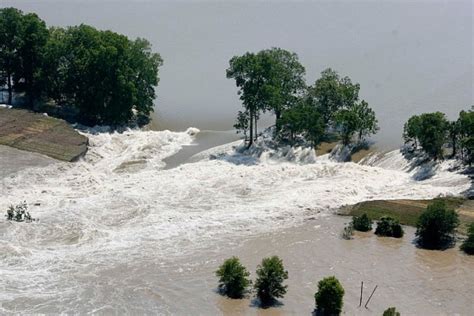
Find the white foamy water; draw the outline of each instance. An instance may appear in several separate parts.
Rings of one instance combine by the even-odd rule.
[[[127,295],[127,278],[142,266],[159,268],[160,264],[186,257],[235,237],[255,235],[299,224],[306,218],[328,214],[335,208],[369,199],[429,198],[441,195],[456,195],[470,187],[468,177],[437,167],[432,176],[422,181],[416,180],[416,170],[407,170],[402,155],[394,151],[372,165],[333,162],[327,156],[315,157],[303,149],[286,149],[282,152],[235,152],[232,148],[237,143],[220,147],[194,157],[191,163],[167,170],[163,161],[191,143],[198,130],[189,129],[185,132],[130,131],[120,134],[88,134],[91,146],[85,158],[78,163],[56,163],[44,167],[28,168],[6,177],[1,182],[0,210],[5,210],[9,204],[27,200],[32,215],[40,220],[30,224],[0,221],[0,314],[11,312],[31,313],[58,312],[130,312],[131,302]],[[140,295],[139,312],[168,312],[167,306],[153,292]],[[145,277],[129,291],[137,291],[148,282]],[[157,307],[157,301],[164,305]]]

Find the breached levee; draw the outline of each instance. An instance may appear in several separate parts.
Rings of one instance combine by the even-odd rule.
[[[69,124],[62,120],[46,116],[41,114],[19,109],[11,109],[4,107],[0,107],[0,145],[4,145],[19,149],[42,154],[50,157],[56,159],[69,162],[77,160],[85,154],[87,150],[88,139],[72,128]]]
[[[107,298],[94,297],[91,292],[77,288],[86,278],[110,272],[111,267],[123,269],[134,262],[159,264],[160,258],[184,258],[204,248],[240,237],[260,234],[300,224],[306,219],[327,215],[340,206],[375,199],[413,199],[430,198],[442,195],[456,195],[468,188],[470,183],[466,176],[442,170],[428,179],[421,181],[415,179],[411,173],[401,169],[331,161],[327,155],[319,157],[300,149],[285,149],[286,154],[261,152],[254,156],[235,151],[230,145],[218,148],[194,157],[193,162],[164,171],[164,159],[178,152],[181,147],[192,143],[197,130],[189,128],[186,132],[154,131],[126,131],[122,133],[85,134],[90,140],[90,148],[85,157],[75,164],[60,163],[44,167],[28,168],[2,180],[0,209],[26,199],[31,207],[31,213],[41,221],[28,225],[0,221],[0,248],[5,250],[0,259],[1,280],[0,313],[25,311],[29,313],[86,312],[108,304]],[[53,299],[60,294],[62,299],[59,310]],[[76,310],[77,306],[83,306],[83,310]]]

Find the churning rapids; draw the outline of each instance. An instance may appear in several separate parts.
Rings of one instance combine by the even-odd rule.
[[[91,146],[86,156],[77,163],[57,163],[24,168],[4,176],[0,185],[1,193],[0,210],[5,210],[9,204],[27,200],[31,214],[40,220],[31,224],[0,221],[0,314],[17,313],[185,313],[186,309],[194,314],[219,313],[222,309],[201,307],[214,293],[215,286],[212,271],[218,263],[214,261],[209,265],[205,254],[212,252],[211,259],[219,248],[225,253],[249,239],[296,227],[308,220],[321,221],[340,206],[373,199],[430,198],[440,195],[456,195],[468,189],[470,184],[468,177],[448,171],[449,162],[428,170],[424,167],[411,168],[399,152],[395,151],[362,164],[335,162],[326,156],[316,157],[312,152],[288,149],[282,152],[251,156],[233,152],[231,145],[221,146],[194,156],[190,162],[168,170],[164,161],[185,146],[191,145],[198,130],[191,128],[184,132],[156,131],[130,131],[119,134],[87,133]],[[195,279],[192,286],[179,275],[185,269],[208,264],[209,275],[202,279]],[[338,234],[341,228],[337,226],[331,234]],[[185,300],[194,295],[195,304]]]

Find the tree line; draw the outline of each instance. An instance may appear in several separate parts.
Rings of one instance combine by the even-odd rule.
[[[421,149],[428,157],[435,160],[442,159],[445,157],[445,148],[451,147],[451,158],[457,158],[471,165],[474,160],[474,107],[468,111],[461,111],[458,118],[453,121],[449,121],[444,113],[439,112],[431,113],[425,113],[424,114],[411,116],[404,126],[403,136],[405,143],[411,145],[413,150]]]
[[[25,96],[27,106],[32,109],[39,104],[51,103],[60,108],[70,108],[77,112],[77,120],[88,125],[99,124],[126,124],[133,120],[145,122],[153,110],[153,101],[156,97],[155,88],[159,83],[158,70],[162,63],[160,55],[151,51],[151,45],[147,40],[140,38],[132,40],[123,35],[110,31],[103,31],[84,24],[64,28],[54,27],[48,28],[43,20],[33,13],[25,13],[15,8],[2,8],[0,12],[0,86],[6,87],[8,95],[8,103],[11,104],[14,92]]]
[[[227,78],[234,78],[244,110],[238,112],[235,128],[244,134],[250,148],[257,135],[258,121],[262,113],[269,112],[275,114],[275,136],[280,139],[295,143],[297,137],[301,138],[316,147],[330,135],[331,131],[339,135],[345,145],[349,144],[356,135],[359,142],[366,137],[377,132],[378,126],[375,113],[364,100],[359,100],[360,85],[352,82],[348,76],[342,77],[335,71],[329,68],[323,71],[320,78],[311,86],[307,85],[304,78],[305,74],[305,68],[299,61],[297,54],[280,48],[263,49],[257,53],[248,52],[241,56],[234,56],[229,63],[229,67],[226,72]]]

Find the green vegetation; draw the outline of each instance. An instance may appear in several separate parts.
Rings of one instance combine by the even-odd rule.
[[[449,146],[452,148],[451,157],[460,159],[468,164],[472,164],[474,151],[474,113],[471,109],[470,111],[461,111],[457,120],[449,123],[444,113],[439,112],[422,114],[413,116],[405,123],[403,135],[405,143],[412,143],[415,150],[420,146],[422,151],[428,155],[432,160],[443,159],[444,155],[443,148]]]
[[[418,238],[418,243],[423,247],[431,249],[437,249],[442,248],[453,241],[455,233],[455,230],[459,224],[458,214],[453,210],[448,208],[446,204],[443,200],[435,200],[432,204],[428,205],[426,211],[421,214],[418,220],[416,235]]]
[[[257,296],[263,305],[271,304],[276,298],[282,298],[286,294],[287,286],[283,284],[284,280],[288,279],[288,272],[284,268],[282,260],[276,256],[264,258],[258,267],[256,272],[257,276],[254,286]]]
[[[338,315],[342,312],[343,302],[344,290],[338,279],[333,276],[322,279],[318,284],[318,290],[314,295],[316,303],[316,309],[323,315]]]
[[[391,307],[389,308],[383,312],[383,316],[400,316],[400,313],[396,311],[396,308],[395,307]]]
[[[219,268],[216,272],[216,276],[219,277],[219,288],[221,292],[228,296],[232,298],[239,298],[243,296],[247,290],[251,283],[251,282],[248,278],[250,274],[249,273],[246,268],[242,265],[237,257],[233,257],[224,261],[224,262]]]
[[[34,219],[33,219],[28,211],[28,207],[26,201],[23,202],[15,206],[14,205],[10,205],[6,213],[7,220],[11,221],[24,222],[31,222],[36,220]]]
[[[0,84],[6,84],[9,95],[8,103],[11,104],[13,92],[25,94],[29,107],[33,108],[36,104],[53,102],[56,107],[67,109],[71,108],[78,113],[77,118],[80,122],[91,125],[98,124],[126,124],[132,122],[145,123],[153,109],[153,101],[155,97],[155,88],[158,83],[158,68],[163,64],[160,55],[152,52],[150,43],[143,39],[130,40],[125,36],[109,31],[101,31],[86,25],[63,28],[52,28],[48,30],[44,22],[35,14],[26,14],[14,8],[0,9]]]
[[[374,112],[363,99],[359,103],[359,84],[353,84],[349,77],[340,77],[338,73],[330,68],[323,71],[320,79],[316,80],[315,85],[307,87],[304,81],[305,68],[299,63],[297,54],[278,48],[273,48],[254,53],[247,53],[241,56],[234,56],[230,61],[230,65],[227,71],[227,78],[234,78],[245,111],[238,111],[237,121],[234,127],[245,135],[249,132],[249,147],[257,136],[257,124],[261,113],[269,111],[275,114],[276,119],[275,128],[276,138],[293,144],[299,139],[306,141],[315,148],[324,140],[330,138],[329,130],[336,130],[342,138],[344,144],[348,145],[357,133],[359,141],[379,130]]]
[[[354,230],[352,223],[350,223],[345,226],[341,235],[342,238],[348,240],[352,239],[353,238]]]
[[[364,232],[370,231],[372,228],[372,222],[368,216],[365,213],[360,216],[353,216],[352,223],[352,227],[356,230]]]
[[[388,217],[382,217],[377,223],[377,227],[375,231],[375,234],[381,236],[400,238],[403,237],[404,233],[403,229],[398,221],[392,218],[387,216]]]
[[[470,255],[474,255],[474,223],[471,223],[469,226],[468,231],[468,235],[466,240],[464,240],[460,248],[461,250]]]

